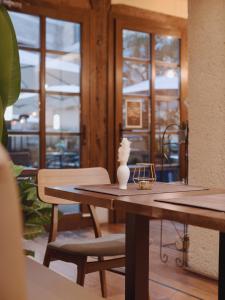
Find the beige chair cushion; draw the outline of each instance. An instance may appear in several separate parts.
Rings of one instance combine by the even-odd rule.
[[[97,238],[81,240],[72,243],[68,243],[66,244],[62,242],[58,241],[55,241],[48,244],[48,247],[65,253],[76,254],[84,256],[108,256],[121,255],[125,255],[125,235],[123,234],[113,234],[106,236]]]

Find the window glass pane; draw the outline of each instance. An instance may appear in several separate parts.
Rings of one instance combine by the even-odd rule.
[[[127,133],[123,133],[123,137],[124,137],[128,138],[131,143],[131,151],[128,163],[128,165],[134,165],[137,163],[146,162],[150,162],[150,135],[148,134],[140,134],[130,133],[132,134]]]
[[[164,160],[164,164],[174,164],[178,165],[179,163],[179,134],[175,133],[171,133],[173,134],[167,134],[164,136],[164,140],[162,141],[162,134],[156,134],[156,148],[157,158],[157,162],[161,164],[162,158],[163,156]],[[163,142],[163,154],[162,151],[162,144]]]
[[[164,96],[168,96],[176,98],[178,98],[180,94],[180,69],[178,68],[170,68],[160,65],[156,64],[156,76],[155,83],[156,95]]]
[[[46,99],[46,131],[67,131],[80,132],[80,97],[73,97],[54,95],[48,95]]]
[[[49,50],[59,50],[63,51],[80,53],[80,24],[48,18],[46,20],[46,48]]]
[[[17,131],[38,131],[39,129],[39,95],[34,93],[21,93],[19,98],[17,101],[13,106],[7,107],[5,114],[5,119],[7,123],[7,126],[8,130]]]
[[[13,12],[9,12],[12,21],[15,29],[17,39],[19,46],[27,47],[32,48],[40,48],[40,18],[35,16],[19,13]]]
[[[124,61],[123,68],[123,94],[142,94],[149,95],[150,93],[150,68],[149,64],[134,63],[129,61]]]
[[[163,131],[165,130],[167,126],[171,125],[169,129],[168,127],[168,130],[174,130],[174,126],[172,126],[172,124],[176,124],[179,125],[180,121],[179,105],[179,101],[175,100],[176,101],[156,101],[156,127],[155,125],[156,131]],[[175,126],[175,130],[177,130],[177,126]]]
[[[19,50],[20,59],[21,71],[21,88],[24,89],[33,89],[38,90],[39,88],[39,81],[40,61],[40,54],[37,52],[21,50]]]
[[[53,135],[52,135],[47,135],[46,138],[46,162],[47,168],[73,168],[80,167],[80,137],[78,136]]]
[[[156,60],[168,63],[175,63],[179,64],[180,62],[180,40],[171,36],[164,36],[156,35],[155,38],[155,46]]]
[[[79,54],[67,53],[69,54],[61,55],[46,54],[46,90],[49,91],[63,92],[67,92],[80,93],[80,58]]]
[[[135,98],[131,97],[133,98],[124,98],[123,101],[123,128],[126,129],[132,128],[135,129],[147,129],[149,128],[150,120],[150,106],[149,108],[150,100],[147,98]]]
[[[130,57],[142,59],[150,59],[150,35],[146,33],[128,30],[123,30],[123,56],[126,57]]]
[[[38,168],[39,166],[39,139],[38,135],[9,135],[8,142],[8,150],[13,161],[16,164],[22,165],[27,167],[31,167]]]

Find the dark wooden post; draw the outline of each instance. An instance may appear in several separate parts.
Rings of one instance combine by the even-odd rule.
[[[150,300],[149,295],[149,218],[145,216],[135,215],[127,213],[126,218],[126,263],[125,296],[125,300]]]
[[[108,18],[111,0],[90,0],[91,9],[90,36],[90,102],[91,118],[90,122],[91,134],[90,140],[91,138],[90,164],[94,166],[100,166],[107,167],[107,86],[108,64]]]

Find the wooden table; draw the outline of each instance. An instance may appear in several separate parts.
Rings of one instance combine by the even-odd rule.
[[[149,300],[149,219],[154,218],[165,219],[216,230],[220,231],[220,237],[219,272],[219,289],[218,300],[225,300],[225,253],[225,227],[225,213],[217,211],[202,208],[190,207],[185,206],[159,202],[154,201],[157,199],[162,200],[178,198],[183,198],[187,199],[193,196],[212,197],[212,201],[217,194],[224,194],[224,202],[225,200],[225,190],[213,189],[207,190],[157,194],[128,196],[118,196],[74,189],[71,185],[62,187],[51,187],[44,189],[47,195],[92,205],[113,209],[118,209],[126,212],[126,261],[125,300]]]

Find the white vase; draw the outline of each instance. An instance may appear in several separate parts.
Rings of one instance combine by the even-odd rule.
[[[127,165],[126,164],[122,164],[118,167],[117,172],[117,177],[119,184],[119,189],[125,190],[127,189],[127,185],[130,175],[130,171]]]

